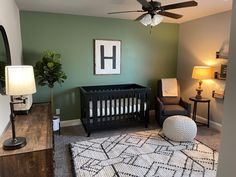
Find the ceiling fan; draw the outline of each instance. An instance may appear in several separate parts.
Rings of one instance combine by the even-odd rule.
[[[142,6],[142,10],[125,11],[115,12],[111,12],[107,14],[111,14],[127,13],[134,12],[145,12],[145,13],[136,18],[137,21],[141,20],[145,17],[150,19],[147,20],[153,19],[156,17],[164,16],[172,18],[177,19],[181,18],[183,15],[165,11],[168,10],[182,8],[197,6],[199,4],[195,1],[189,1],[178,3],[162,6],[160,2],[151,0],[151,1],[148,2],[147,0],[137,0]],[[154,25],[153,25],[151,26],[156,26]],[[146,21],[145,19],[144,21]]]

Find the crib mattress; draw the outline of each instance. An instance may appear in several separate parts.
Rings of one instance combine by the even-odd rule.
[[[121,99],[119,102],[119,99],[113,100],[111,100],[112,103],[110,104],[110,100],[101,100],[97,101],[97,116],[107,116],[114,115],[124,114],[131,113],[140,112],[141,108],[141,100],[136,98],[124,98],[126,99]],[[89,103],[89,116],[92,117],[93,117],[93,104],[91,100]],[[146,102],[144,102],[144,111],[145,111],[147,106]],[[110,111],[110,107],[111,105],[111,114]],[[104,103],[107,102],[107,105]],[[115,102],[116,100],[116,104],[115,106]],[[116,109],[116,112],[115,111]]]

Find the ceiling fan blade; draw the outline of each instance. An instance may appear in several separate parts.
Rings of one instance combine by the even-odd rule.
[[[124,13],[137,12],[145,12],[142,10],[136,10],[132,11],[126,11],[114,12],[110,12],[107,14],[115,14]]]
[[[148,14],[149,13],[144,13],[146,14],[143,14],[135,19],[135,21],[140,21],[144,16]]]
[[[163,11],[161,11],[157,13],[157,14],[168,17],[176,19],[178,19],[184,16],[179,14]]]
[[[167,5],[166,6],[162,6],[162,10],[167,10],[180,8],[191,7],[196,6],[199,4],[195,1],[189,1],[185,2],[179,3]]]
[[[137,0],[143,7],[148,8],[153,8],[151,4],[148,2],[146,1],[148,0]]]

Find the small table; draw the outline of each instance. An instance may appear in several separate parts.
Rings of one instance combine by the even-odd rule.
[[[200,122],[198,122],[196,121],[197,105],[197,103],[208,103],[208,111],[207,124],[206,124],[209,129],[210,117],[210,99],[206,98],[198,99],[194,97],[190,97],[189,100],[194,102],[193,113],[192,118],[195,122],[199,124],[204,124]]]

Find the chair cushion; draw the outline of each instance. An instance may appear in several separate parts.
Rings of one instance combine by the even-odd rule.
[[[186,116],[177,115],[175,116],[171,116],[167,118],[164,122],[163,127],[163,132],[165,136],[174,141],[192,141],[195,137],[197,133],[197,127],[195,122],[190,118]]]
[[[160,98],[162,102],[166,105],[172,105],[175,104],[173,105],[177,104],[175,105],[179,104],[180,101],[180,97],[164,97]]]
[[[188,114],[187,110],[182,107],[183,106],[177,105],[164,105],[163,113],[165,116],[178,115],[186,115]]]

